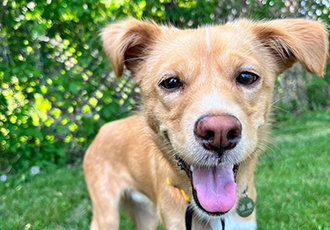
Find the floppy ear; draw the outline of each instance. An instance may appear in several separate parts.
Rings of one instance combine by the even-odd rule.
[[[266,22],[256,23],[256,25],[253,29],[258,38],[270,51],[278,67],[279,73],[291,67],[295,62],[299,62],[307,71],[313,74],[321,76],[323,73],[325,67],[328,50],[328,36],[324,25],[319,22],[300,19],[285,19],[283,20],[277,20]]]
[[[141,21],[134,19],[129,19],[124,21],[110,25],[103,30],[102,33],[103,48],[107,56],[112,64],[112,67],[117,77],[121,77],[123,72],[124,64],[127,69],[131,71],[132,75],[134,76],[145,56],[147,51],[151,44],[155,42],[156,37],[161,31],[160,27],[159,27],[153,22]]]

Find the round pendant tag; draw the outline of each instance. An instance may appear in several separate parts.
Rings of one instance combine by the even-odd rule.
[[[243,217],[247,217],[253,212],[254,208],[254,201],[250,198],[248,197],[244,197],[239,200],[238,206],[236,210],[239,216]]]

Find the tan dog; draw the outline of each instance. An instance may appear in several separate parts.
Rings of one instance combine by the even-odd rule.
[[[189,200],[193,211],[193,229],[256,229],[256,216],[255,209],[249,217],[240,217],[236,210],[239,200],[247,195],[255,201],[254,173],[258,153],[265,146],[270,108],[272,104],[274,84],[277,76],[296,62],[300,62],[305,69],[313,74],[322,75],[326,60],[328,45],[327,35],[322,23],[303,20],[280,20],[265,22],[255,22],[244,20],[219,26],[213,26],[196,29],[184,30],[131,19],[108,26],[102,34],[104,49],[118,78],[122,75],[124,66],[132,73],[142,90],[143,107],[141,116],[136,116],[109,123],[103,126],[87,152],[84,161],[85,176],[93,207],[93,217],[91,229],[119,229],[119,206],[121,199],[135,221],[137,228],[142,230],[155,229],[159,221],[168,229],[185,229],[185,213]]]

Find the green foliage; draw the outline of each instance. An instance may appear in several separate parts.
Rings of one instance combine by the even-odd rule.
[[[116,81],[109,69],[108,61],[101,52],[101,43],[98,35],[100,30],[110,18],[118,18],[118,15],[125,15],[117,4],[107,8],[103,3],[85,0],[81,1],[37,1],[33,2],[19,1],[2,2],[3,6],[1,17],[1,45],[6,49],[2,53],[0,71],[0,144],[0,171],[16,170],[22,168],[27,168],[34,165],[43,166],[61,166],[73,161],[84,152],[101,125],[116,118],[126,116],[134,103],[130,100],[123,101],[122,96],[128,98],[128,94],[132,94],[132,82],[125,79]]]
[[[275,0],[257,1],[253,0],[243,1],[230,0],[226,1],[215,0],[203,1],[169,0],[153,1],[139,0],[105,1],[77,0],[50,0],[44,1],[6,0],[0,2],[0,150],[0,172],[6,173],[28,168],[32,166],[55,167],[74,162],[81,157],[100,127],[106,122],[129,115],[136,106],[136,96],[140,93],[133,82],[126,77],[119,80],[116,79],[102,50],[99,34],[101,30],[107,23],[130,16],[138,18],[150,18],[160,23],[170,23],[179,27],[196,27],[203,24],[224,22],[228,20],[234,20],[239,17],[261,18],[306,17],[315,19],[319,17],[328,22],[328,3],[319,1],[289,1]],[[310,107],[329,106],[329,77],[324,80],[312,80],[308,85],[308,96],[316,104]]]
[[[327,107],[330,105],[330,88],[328,87],[330,84],[330,78],[325,79],[323,78],[311,78],[307,86],[307,94],[308,96],[310,109],[315,110],[322,108]]]

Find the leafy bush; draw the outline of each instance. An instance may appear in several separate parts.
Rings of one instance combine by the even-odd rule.
[[[2,153],[0,157],[0,171],[8,171],[14,169],[27,168],[34,165],[43,166],[64,165],[82,155],[101,125],[116,118],[126,116],[134,103],[132,95],[136,94],[133,83],[125,78],[118,81],[114,77],[109,67],[108,62],[101,52],[101,43],[98,35],[100,30],[108,20],[108,16],[117,17],[114,11],[122,6],[113,4],[108,10],[103,3],[88,1],[60,1],[40,1],[33,2],[19,1],[3,2],[4,11],[1,22],[1,45],[6,48],[2,54],[0,68],[0,83],[1,87],[0,110],[0,149]]]
[[[329,108],[330,104],[330,86],[329,88],[330,82],[330,75],[328,74],[323,78],[311,78],[308,80],[306,90],[307,88],[307,93],[309,105],[309,109],[314,110],[318,110],[324,108]],[[329,73],[330,69],[328,65],[327,71]]]

